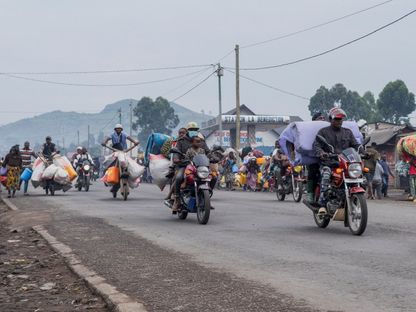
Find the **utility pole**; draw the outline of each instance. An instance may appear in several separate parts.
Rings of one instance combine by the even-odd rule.
[[[80,144],[80,133],[78,129],[77,131],[77,146],[81,145]]]
[[[236,66],[236,143],[235,145],[237,152],[240,148],[240,143],[241,139],[240,132],[241,128],[240,121],[240,90],[239,69],[240,71],[239,64],[239,46],[238,43],[235,47]]]
[[[87,143],[87,148],[89,151],[90,145],[90,125],[88,125],[87,136],[88,134]]]
[[[129,120],[130,126],[130,134],[129,132],[130,137],[132,137],[133,121],[133,111],[132,100],[130,100],[130,104],[129,105],[130,110],[129,114],[130,112],[129,118],[131,119]],[[130,152],[130,157],[132,157],[133,153],[132,149]],[[130,148],[133,143],[129,141],[130,143]]]
[[[221,148],[223,145],[223,132],[222,113],[222,97],[221,82],[221,78],[224,74],[223,68],[221,66],[219,62],[217,65],[218,86],[219,106],[219,128],[220,138],[219,136],[220,141],[220,143],[219,141]]]
[[[120,107],[118,111],[119,117],[119,124],[122,124],[122,111]]]

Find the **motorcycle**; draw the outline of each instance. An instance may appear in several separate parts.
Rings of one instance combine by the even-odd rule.
[[[131,151],[132,149],[136,147],[137,146],[133,144],[129,149],[122,151],[124,150],[118,150],[112,147],[105,145],[104,147],[108,148],[109,149],[115,153],[117,158],[116,161],[116,165],[118,166],[119,170],[120,177],[119,180],[119,186],[114,185],[112,189],[113,198],[117,197],[118,190],[120,190],[120,192],[124,200],[126,201],[130,192],[130,189],[128,181],[129,177],[128,169],[128,165],[127,161],[122,161],[124,162],[119,161],[120,156],[121,157],[125,159],[126,159],[127,155],[127,153]]]
[[[46,196],[47,195],[54,196],[56,191],[58,191],[63,190],[61,191],[66,192],[73,187],[72,186],[71,184],[63,185],[56,182],[55,182],[53,178],[51,179],[42,180],[41,185],[45,191]],[[47,157],[39,153],[38,157],[43,161],[45,165],[45,169],[49,166],[53,164],[53,156],[57,154],[59,154],[59,152],[55,152],[57,153],[53,153],[50,157]]]
[[[289,165],[287,168],[284,176],[276,178],[276,193],[278,201],[284,201],[286,196],[287,195],[292,194],[293,198],[296,202],[300,202],[302,198],[304,191],[304,187],[306,182],[305,175],[306,177],[304,167],[299,165],[297,166],[293,166]],[[280,176],[280,172],[276,174]],[[274,170],[281,170],[278,168]],[[278,183],[278,179],[280,182]]]
[[[181,188],[179,198],[180,202],[178,212],[178,218],[182,220],[186,219],[189,213],[196,213],[198,222],[200,224],[207,224],[209,220],[211,208],[211,203],[210,199],[211,195],[211,191],[210,182],[211,182],[209,166],[210,166],[210,159],[205,155],[196,155],[192,160],[186,159],[183,161],[186,166],[185,170],[183,188]],[[175,148],[172,148],[171,153],[179,154],[184,157],[185,155]],[[170,204],[168,208],[173,208]]]
[[[89,190],[91,178],[92,166],[91,162],[87,159],[85,159],[79,167],[78,174],[77,187],[78,191],[81,191],[83,187],[87,193]]]
[[[325,193],[326,203],[326,213],[319,213],[320,206],[318,202],[320,194],[320,184],[316,189],[313,204],[304,199],[305,206],[312,210],[314,220],[317,226],[321,228],[326,228],[329,224],[331,220],[336,221],[343,221],[345,227],[348,227],[353,235],[363,235],[367,225],[368,212],[364,184],[363,171],[368,170],[363,166],[363,162],[359,152],[363,146],[356,150],[352,148],[348,148],[338,155],[334,153],[334,147],[327,142],[322,136],[317,136],[317,140],[327,147],[330,152],[328,155],[328,160],[325,165],[331,168],[331,177],[329,189]],[[368,144],[369,138],[366,139]]]

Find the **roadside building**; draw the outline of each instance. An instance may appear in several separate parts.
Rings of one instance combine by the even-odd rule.
[[[275,142],[279,137],[282,130],[290,123],[296,121],[302,121],[301,117],[295,116],[273,115],[258,115],[245,105],[242,105],[240,109],[240,117],[241,127],[240,136],[241,138],[240,143],[241,147],[249,146],[261,150],[266,154],[270,153],[273,150]],[[235,128],[236,124],[236,108],[227,112],[222,115],[223,131],[223,147],[234,147],[235,143],[236,132]],[[219,118],[217,117],[202,123],[202,132],[205,136],[208,146],[212,146],[220,143]]]

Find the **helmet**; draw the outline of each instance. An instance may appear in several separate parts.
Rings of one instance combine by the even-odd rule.
[[[114,127],[114,129],[122,129],[123,131],[123,126],[120,124],[116,124]]]
[[[197,123],[195,122],[189,122],[187,126],[187,130],[192,130],[190,129],[195,130],[199,130],[199,127]]]
[[[330,119],[331,120],[336,118],[337,119],[345,119],[347,115],[346,114],[344,110],[340,108],[336,107],[335,107],[331,109],[328,114]]]
[[[78,146],[76,149],[78,152],[78,150],[82,150],[84,148],[82,146]]]

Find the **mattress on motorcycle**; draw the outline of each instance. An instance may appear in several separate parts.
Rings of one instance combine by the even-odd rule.
[[[329,122],[323,121],[305,121],[303,122],[294,122],[288,125],[281,135],[279,140],[281,147],[283,153],[288,156],[291,162],[296,165],[299,164],[309,165],[318,162],[313,149],[313,143],[315,140],[316,136],[321,129],[330,125]],[[351,130],[357,142],[361,144],[363,141],[363,136],[356,122],[352,121],[344,121],[343,127]],[[293,148],[294,155],[290,152]]]

